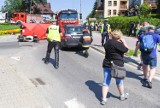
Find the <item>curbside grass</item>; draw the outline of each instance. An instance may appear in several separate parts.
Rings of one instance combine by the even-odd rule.
[[[2,23],[4,24],[0,24],[0,36],[7,34],[13,34],[20,33],[20,27],[21,26],[12,24],[6,23]]]

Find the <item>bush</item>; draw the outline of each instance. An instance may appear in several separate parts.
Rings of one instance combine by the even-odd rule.
[[[128,34],[129,30],[129,24],[131,21],[135,22],[136,26],[138,23],[138,16],[130,17],[122,16],[119,16],[115,17],[110,17],[109,19],[109,23],[111,26],[112,31],[116,29],[120,29],[123,33],[124,34]],[[141,23],[144,22],[146,19],[151,25],[158,26],[160,25],[160,22],[159,17],[158,19],[156,15],[153,16],[156,16],[152,18],[152,15],[151,15],[147,17],[143,16],[142,15],[140,21]],[[99,19],[96,21],[101,22],[105,21],[103,20],[105,19]]]

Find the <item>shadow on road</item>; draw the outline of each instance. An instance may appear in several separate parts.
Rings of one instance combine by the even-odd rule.
[[[89,87],[89,89],[93,92],[94,92],[95,95],[98,100],[101,101],[102,95],[102,84],[100,83],[96,83],[95,81],[89,80],[84,83]],[[113,93],[108,92],[107,98],[113,97],[118,99],[119,97],[112,94]]]
[[[139,73],[136,74],[135,72],[127,71],[126,77],[135,79],[140,80],[141,80],[143,79],[139,76],[143,76],[143,74],[137,74]]]
[[[131,62],[132,63],[136,64],[138,67],[139,64],[136,60],[130,57],[125,57],[124,55],[124,62],[127,63]]]
[[[55,59],[51,58],[50,57],[49,63],[50,63],[55,67],[53,68],[57,67],[55,65]],[[45,60],[45,58],[42,58],[43,63]]]
[[[142,86],[145,86],[145,81],[144,83],[142,76],[143,78],[143,74],[138,74],[137,72],[137,74],[133,72],[129,71],[127,71],[126,77],[135,79],[139,80],[142,84]]]

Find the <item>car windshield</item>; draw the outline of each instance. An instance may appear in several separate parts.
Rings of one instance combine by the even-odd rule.
[[[82,34],[83,32],[83,27],[81,26],[71,26],[73,27],[68,27],[66,28],[66,32],[67,34],[71,34],[75,33],[78,34]]]
[[[63,20],[76,20],[78,18],[78,14],[76,13],[64,13],[60,14],[60,19]]]

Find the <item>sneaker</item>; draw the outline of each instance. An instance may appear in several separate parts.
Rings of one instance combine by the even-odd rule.
[[[147,78],[143,78],[143,82],[146,82],[147,80]]]
[[[107,103],[107,99],[103,100],[105,99],[102,99],[101,104],[104,105]]]
[[[45,61],[44,59],[44,63],[47,64],[50,62],[46,60]]]
[[[128,99],[129,95],[130,94],[126,93],[125,94],[120,96],[120,100],[123,101],[127,99]]]
[[[152,88],[152,82],[151,82],[148,80],[146,80],[146,85],[148,88]]]

